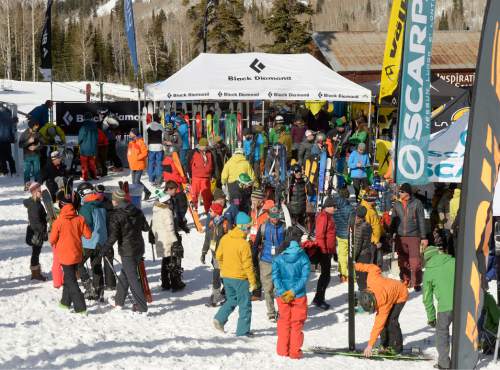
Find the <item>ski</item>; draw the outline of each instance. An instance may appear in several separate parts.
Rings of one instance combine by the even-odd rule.
[[[52,201],[52,197],[50,193],[46,188],[42,192],[42,202],[49,218],[49,224],[51,225],[55,220],[57,217],[57,213],[54,206]]]
[[[287,229],[292,226],[292,221],[290,213],[288,208],[286,204],[283,201],[282,205],[282,209],[284,217],[286,229]]]
[[[411,350],[405,350],[400,354],[387,353],[374,349],[371,357],[365,357],[362,351],[350,351],[347,349],[340,349],[325,347],[312,347],[304,349],[304,353],[305,352],[322,355],[335,356],[340,356],[353,357],[365,359],[378,360],[385,360],[408,361],[430,361],[435,359],[426,355],[419,349],[415,351]]]
[[[141,283],[145,296],[147,302],[151,304],[153,300],[146,272],[144,261],[144,259],[142,259],[139,263],[138,270]]]

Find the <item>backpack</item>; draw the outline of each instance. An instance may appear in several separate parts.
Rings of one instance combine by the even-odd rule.
[[[104,245],[107,239],[108,233],[107,234],[106,215],[106,209],[98,207],[94,207],[92,211],[93,226],[92,231],[92,235],[90,239],[82,238],[83,248],[90,249],[96,249],[96,245]]]

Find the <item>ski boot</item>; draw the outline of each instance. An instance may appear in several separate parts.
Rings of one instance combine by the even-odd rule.
[[[206,305],[209,307],[217,307],[222,305],[225,301],[226,300],[224,295],[221,293],[220,289],[213,289],[212,293],[210,297],[209,303]]]
[[[174,293],[180,291],[184,289],[186,285],[183,281],[182,283],[181,275],[180,274],[176,274],[178,275],[172,276],[171,283],[171,291]]]
[[[330,305],[323,300],[315,299],[312,302],[312,304],[318,308],[319,308],[325,311],[329,309],[330,307]]]
[[[31,280],[37,280],[45,282],[47,279],[41,272],[41,266],[39,265],[35,265],[37,266],[31,266]]]

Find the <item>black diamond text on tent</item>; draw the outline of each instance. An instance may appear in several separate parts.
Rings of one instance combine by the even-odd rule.
[[[251,64],[250,67],[251,68],[258,73],[261,73],[266,67],[265,65],[256,58]]]

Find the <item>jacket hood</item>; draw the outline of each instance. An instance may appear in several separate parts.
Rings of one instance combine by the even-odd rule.
[[[163,130],[163,126],[161,126],[161,124],[155,121],[151,122],[148,128],[149,129],[154,130],[152,131],[156,131]]]
[[[29,208],[34,202],[33,198],[29,197],[31,198],[24,199],[23,202],[24,207]]]
[[[77,214],[73,206],[74,205],[68,204],[64,206],[63,207],[60,212],[60,217],[67,219],[71,219],[78,216],[77,215]]]
[[[337,207],[338,209],[343,208],[349,205],[350,204],[348,200],[341,196],[338,196],[335,200],[337,204]]]
[[[246,157],[242,154],[234,154],[231,159],[231,161],[235,162],[239,162],[246,161]]]
[[[425,268],[440,268],[445,264],[449,262],[453,257],[447,254],[441,253],[440,253],[432,255],[429,259],[428,258],[425,262]]]
[[[241,230],[237,227],[234,228],[228,232],[228,234],[231,238],[236,239],[244,239],[246,238],[246,234]]]
[[[96,194],[90,194],[85,197],[83,201],[85,203],[91,203],[94,205],[98,205],[102,204],[102,203],[104,196],[103,194],[98,194],[98,193]]]
[[[461,194],[461,189],[456,188],[454,191],[453,196],[453,198],[460,198]]]
[[[141,210],[140,210],[132,204],[131,203],[127,203],[127,205],[123,208],[122,208],[125,213],[127,213],[128,216],[136,216],[140,214],[141,212]]]
[[[304,253],[303,250],[296,241],[291,241],[289,246],[282,253],[283,259],[288,263],[293,263],[297,261],[301,256],[302,253]]]

